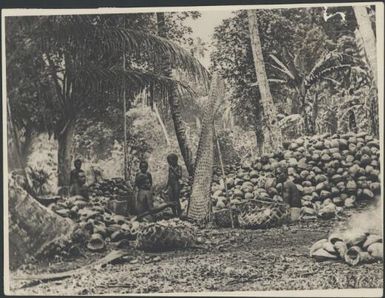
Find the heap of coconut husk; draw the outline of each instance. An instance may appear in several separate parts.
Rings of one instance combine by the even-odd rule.
[[[63,217],[73,220],[77,225],[70,243],[59,243],[46,251],[43,256],[47,257],[50,254],[57,254],[63,256],[70,255],[77,255],[84,249],[90,250],[94,252],[102,252],[112,245],[121,248],[127,248],[132,241],[136,240],[140,227],[144,225],[149,218],[146,217],[140,220],[127,209],[129,202],[133,197],[133,193],[130,187],[126,185],[123,179],[119,178],[114,178],[110,180],[104,179],[89,186],[90,191],[90,195],[89,199],[79,196],[64,197],[56,196],[54,201],[50,202],[48,208]],[[162,203],[159,197],[155,195],[154,200],[154,208],[159,207]],[[141,243],[147,239],[146,233],[141,233]],[[189,189],[188,183],[186,185],[187,188],[183,190],[185,194]],[[175,223],[171,220],[170,227],[174,227]],[[169,222],[163,221],[163,226]],[[167,232],[171,235],[170,228]]]
[[[101,196],[111,198],[115,198],[125,196],[129,196],[132,194],[132,190],[126,183],[124,179],[118,177],[118,178],[107,179],[103,179],[100,181],[94,183],[89,186],[91,196]]]
[[[350,265],[354,266],[358,264],[372,262],[378,260],[383,260],[383,241],[382,236],[378,235],[378,234],[358,232],[353,232],[345,235],[335,234],[331,234],[328,239],[323,239],[313,244],[313,245],[310,249],[310,256],[318,261],[333,260],[341,260]]]
[[[249,201],[256,200],[282,202],[281,191],[282,185],[275,180],[274,171],[278,166],[286,167],[290,178],[296,185],[302,197],[301,217],[305,219],[318,218],[329,219],[345,209],[355,207],[359,201],[372,201],[379,192],[381,188],[380,179],[380,153],[378,140],[365,133],[356,134],[351,133],[340,135],[318,135],[310,137],[302,137],[289,143],[285,143],[283,152],[262,155],[251,161],[245,161],[240,165],[229,165],[225,166],[226,182],[221,178],[222,174],[219,170],[215,172],[212,188],[212,200],[214,212],[236,207]]]
[[[122,248],[128,246],[130,240],[135,240],[139,226],[139,222],[132,216],[124,216],[113,213],[108,207],[109,198],[105,197],[91,197],[88,200],[81,196],[74,196],[67,198],[62,198],[55,203],[50,205],[49,208],[62,217],[67,217],[73,220],[76,224],[76,228],[71,238],[72,243],[56,247],[51,250],[47,250],[46,254],[50,254],[54,253],[66,256],[66,255],[75,256],[80,251],[85,248],[96,252],[105,250],[109,244],[116,244]],[[71,247],[72,251],[67,251],[66,247]],[[74,251],[74,245],[77,247]]]

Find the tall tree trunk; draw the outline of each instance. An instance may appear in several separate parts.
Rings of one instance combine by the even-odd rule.
[[[314,121],[314,110],[313,112],[314,107],[311,102],[307,97],[307,92],[304,85],[304,81],[302,81],[302,82],[298,89],[301,107],[301,115],[303,119],[304,125],[304,133],[307,135],[314,135],[316,130]]]
[[[180,101],[178,97],[177,92],[175,87],[171,87],[168,93],[168,101],[170,108],[175,130],[176,135],[182,156],[188,172],[190,176],[192,176],[194,167],[193,164],[193,158],[192,153],[189,147],[187,138],[186,133],[186,129],[183,121],[181,116],[181,112]],[[165,18],[164,13],[156,13],[157,19],[158,33],[160,37],[167,38],[167,28],[165,22]],[[167,77],[172,78],[172,70],[169,55],[165,54],[162,58],[162,63],[161,70],[163,75]]]
[[[75,120],[68,120],[66,125],[58,136],[58,183],[59,186],[69,186],[69,182],[71,167],[72,158],[71,155],[71,148],[73,143],[73,139],[75,130]]]
[[[255,132],[257,145],[258,154],[261,156],[263,154],[264,150],[265,137],[263,123],[263,109],[260,100],[259,96],[256,96],[255,120],[254,123]]]
[[[366,57],[371,68],[375,82],[377,83],[377,64],[376,59],[377,61],[376,48],[377,50],[376,43],[376,38],[373,31],[369,15],[367,13],[366,6],[353,6],[354,11],[358,25],[358,29],[361,36],[363,40],[363,44],[365,49]]]
[[[263,108],[264,114],[264,120],[266,127],[269,132],[269,144],[271,149],[278,150],[282,150],[282,134],[278,123],[276,107],[275,107],[270,90],[266,73],[259,34],[256,12],[255,10],[248,10],[249,29],[254,62],[255,68],[259,89],[261,96],[261,104]]]
[[[377,72],[377,54],[376,37],[373,30],[369,15],[367,13],[366,6],[353,6],[354,11],[358,25],[358,34],[362,40],[363,45],[365,50],[366,58],[371,68],[373,76],[374,82],[374,90],[372,90],[370,98],[370,115],[371,133],[378,137],[379,136],[378,105],[378,100],[377,85],[378,81]]]

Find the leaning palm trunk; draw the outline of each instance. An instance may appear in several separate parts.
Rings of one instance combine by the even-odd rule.
[[[25,191],[21,186],[26,183],[21,176],[11,174],[8,186],[9,190],[8,194],[9,212],[9,222],[8,231],[10,268],[15,269],[26,261],[28,258],[37,256],[41,252],[51,243],[60,239],[64,240],[69,239],[75,226],[68,220],[57,215],[47,208],[42,205]]]
[[[184,160],[187,170],[190,176],[194,175],[193,174],[193,158],[191,150],[188,144],[186,133],[186,129],[183,121],[181,116],[181,112],[180,101],[178,97],[177,91],[175,86],[172,86],[168,93],[168,104],[169,104],[176,135],[182,156]],[[170,59],[169,55],[166,53],[162,56],[161,69],[162,73],[165,77],[172,78],[172,71]],[[156,13],[157,19],[158,33],[160,37],[167,38],[167,29],[166,27],[164,13]]]
[[[196,221],[204,221],[208,217],[210,209],[210,193],[212,178],[214,159],[214,126],[215,104],[219,98],[224,96],[223,92],[224,90],[223,81],[216,75],[214,75],[211,82],[210,92],[207,104],[204,110],[201,133],[197,153],[195,164],[194,178],[191,196],[187,212],[188,217]]]
[[[259,33],[257,18],[255,10],[248,10],[249,29],[254,62],[258,85],[261,96],[261,103],[263,108],[265,124],[268,131],[269,139],[269,147],[278,150],[282,150],[282,134],[278,123],[276,107],[275,107],[270,90],[266,73],[262,51],[261,43]]]

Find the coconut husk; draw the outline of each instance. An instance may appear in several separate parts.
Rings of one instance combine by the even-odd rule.
[[[334,243],[334,247],[336,251],[337,251],[339,256],[343,259],[348,249],[346,243],[343,241],[337,241]]]
[[[360,247],[356,246],[351,246],[346,253],[344,258],[346,262],[347,263],[352,266],[355,266],[360,263],[362,250]]]
[[[54,211],[59,215],[63,217],[68,217],[70,213],[70,210],[66,209],[58,209]]]
[[[334,255],[337,255],[338,253],[334,246],[334,245],[329,242],[325,242],[324,244],[323,242],[322,248],[328,252]]]
[[[310,255],[312,258],[313,253],[317,250],[323,247],[323,244],[327,242],[329,240],[325,239],[322,239],[318,241],[313,244],[310,249]]]
[[[360,251],[360,259],[362,263],[367,263],[372,262],[376,259],[371,255],[370,256],[369,252],[362,251],[361,253]]]
[[[377,242],[370,245],[367,250],[370,255],[374,258],[376,259],[383,260],[383,243],[382,243]]]
[[[333,260],[337,259],[337,256],[332,254],[325,250],[325,249],[322,248],[317,250],[312,254],[312,257],[316,259],[318,261],[323,261],[332,259]]]
[[[106,237],[108,233],[107,230],[107,229],[105,225],[101,223],[97,223],[99,224],[94,224],[93,231],[94,233],[98,233],[99,234],[103,237]]]
[[[362,247],[364,248],[362,249],[367,249],[371,244],[376,243],[382,243],[383,241],[382,237],[380,235],[372,234],[370,235],[368,235]]]
[[[328,240],[330,243],[334,245],[335,243],[339,241],[343,241],[343,238],[341,234],[335,233],[333,233],[329,235]]]
[[[96,233],[92,234],[91,238],[88,243],[87,246],[88,249],[94,252],[98,252],[103,250],[105,248],[105,244],[104,240],[100,234]]]
[[[363,232],[355,232],[350,234],[349,234],[345,237],[345,241],[348,247],[351,246],[361,246],[365,241],[367,237],[367,235]]]
[[[118,231],[114,231],[116,232],[112,233],[111,237],[111,241],[113,242],[117,242],[127,238],[128,237],[127,234],[129,233],[125,232],[124,232],[120,230]]]

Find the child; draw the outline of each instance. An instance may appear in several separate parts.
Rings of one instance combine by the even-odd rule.
[[[173,202],[177,205],[171,209],[173,209],[174,216],[176,216],[180,217],[182,212],[182,211],[179,199],[181,186],[179,180],[181,179],[182,175],[182,169],[180,165],[178,165],[178,158],[176,154],[172,153],[167,156],[167,160],[169,165],[169,171],[167,187],[169,202]]]
[[[288,179],[288,172],[286,168],[282,167],[278,167],[275,172],[276,177],[278,183],[282,183],[282,195],[283,201],[287,204],[290,209],[291,221],[296,221],[299,219],[301,204],[301,200],[299,192],[296,185],[292,181]]]
[[[139,167],[140,170],[137,174],[135,180],[135,186],[138,190],[136,203],[136,207],[135,207],[137,214],[141,214],[152,209],[153,207],[152,184],[152,178],[151,174],[147,171],[148,169],[148,163],[145,161],[141,161]]]

